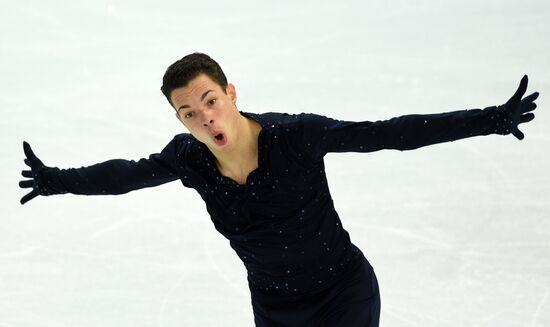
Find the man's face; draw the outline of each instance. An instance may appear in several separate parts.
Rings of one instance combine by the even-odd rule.
[[[227,95],[219,85],[212,80],[205,74],[201,74],[189,82],[187,86],[178,88],[172,91],[171,96],[171,100],[177,112],[176,116],[196,139],[208,146],[214,152],[224,152],[229,151],[234,148],[237,143],[238,126],[239,120],[242,117],[236,107],[236,93],[233,85],[229,83],[226,89]]]

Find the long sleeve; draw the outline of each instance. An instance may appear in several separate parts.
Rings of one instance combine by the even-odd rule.
[[[493,134],[506,134],[499,107],[494,106],[483,109],[463,110],[433,114],[414,114],[401,116],[381,121],[366,121],[358,122],[337,120],[319,115],[302,113],[299,118],[300,120],[299,129],[304,142],[306,151],[314,161],[319,161],[327,152],[370,152],[385,149],[410,150],[433,144],[452,141],[469,137]]]
[[[151,154],[148,158],[143,158],[137,161],[131,160],[115,159],[92,165],[87,167],[62,169],[55,167],[47,167],[39,174],[41,186],[50,194],[57,194],[68,193],[88,195],[114,195],[123,194],[138,189],[160,185],[178,179],[177,164],[179,154],[183,152],[181,146],[186,143],[181,141],[187,134],[181,134],[173,139],[160,153]]]

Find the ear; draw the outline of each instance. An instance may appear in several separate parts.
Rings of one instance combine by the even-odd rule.
[[[226,92],[227,94],[230,98],[233,104],[236,104],[237,99],[237,95],[236,92],[235,87],[232,83],[228,83],[228,84],[226,88]]]
[[[181,122],[183,123],[183,122],[180,117],[179,113],[176,111],[175,114],[176,118]]]

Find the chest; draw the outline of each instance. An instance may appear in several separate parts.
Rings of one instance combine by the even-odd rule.
[[[243,184],[236,184],[235,175],[231,180],[224,176],[221,183],[214,183],[201,194],[217,230],[226,234],[242,235],[251,233],[277,233],[283,230],[282,226],[287,226],[284,230],[295,230],[290,225],[298,227],[308,221],[307,217],[315,212],[319,212],[318,208],[324,204],[328,194],[328,189],[322,163],[313,167],[304,167],[303,163],[296,160],[291,160],[278,152],[267,156],[265,161],[261,163],[259,167],[251,171]]]
[[[258,160],[256,156],[256,158],[251,159],[244,162],[240,163],[240,165],[231,170],[222,168],[220,165],[217,165],[218,172],[221,176],[233,181],[239,185],[246,185],[246,181],[253,171],[257,170],[259,166]]]
[[[235,219],[254,220],[260,216],[273,218],[287,216],[292,212],[303,210],[304,203],[327,191],[323,162],[313,163],[307,160],[302,148],[285,139],[282,134],[268,133],[259,145],[258,158],[255,163],[252,159],[247,162],[238,173],[218,169],[213,157],[206,157],[211,160],[198,160],[194,168],[196,175],[191,186],[197,190],[205,202],[210,215],[226,222]]]

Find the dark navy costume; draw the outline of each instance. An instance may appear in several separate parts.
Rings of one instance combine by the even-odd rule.
[[[436,114],[402,116],[383,121],[369,122],[340,121],[314,114],[293,115],[278,113],[257,114],[241,112],[245,117],[253,119],[263,126],[258,138],[259,157],[258,168],[249,174],[244,186],[220,174],[216,167],[215,158],[206,146],[189,134],[179,134],[160,152],[138,161],[117,159],[78,169],[45,168],[40,175],[48,194],[70,193],[91,195],[120,194],[146,187],[151,187],[179,179],[187,187],[194,188],[205,202],[215,228],[229,240],[231,246],[246,266],[256,326],[378,326],[380,310],[380,298],[378,284],[373,269],[363,254],[351,241],[334,207],[328,187],[323,158],[329,152],[369,152],[385,149],[409,150],[432,144],[451,141],[473,136],[505,133],[499,108],[490,107],[483,109],[465,110]]]

